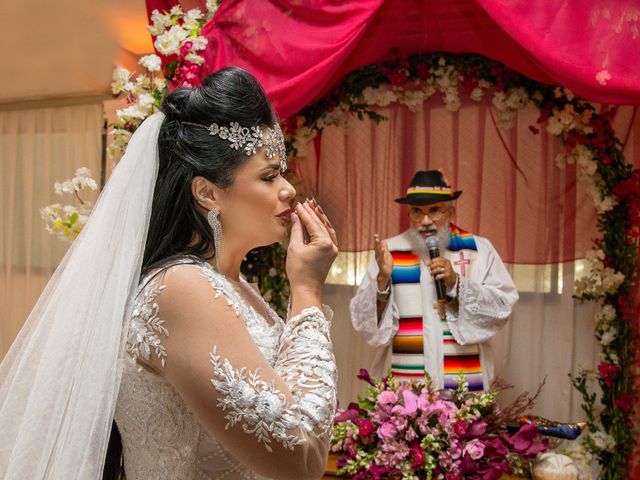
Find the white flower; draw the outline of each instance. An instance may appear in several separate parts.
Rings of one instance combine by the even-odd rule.
[[[605,197],[596,202],[596,210],[600,213],[604,213],[613,209],[617,202],[616,197]]]
[[[150,54],[140,58],[139,63],[141,65],[148,70],[152,72],[160,71],[161,65],[161,60],[159,56],[154,54]]]
[[[116,67],[113,72],[112,77],[112,81],[111,88],[114,95],[118,94],[125,90],[125,86],[129,83],[129,80],[131,76],[131,72],[126,69],[122,67]]]
[[[397,95],[387,86],[381,86],[377,88],[368,87],[363,90],[362,95],[364,102],[368,105],[388,106],[390,104],[397,101]]]
[[[268,290],[264,295],[264,297],[263,297],[266,302],[270,302],[272,299],[272,290]]]
[[[484,96],[484,92],[483,88],[475,87],[470,94],[470,98],[475,101],[480,101]]]
[[[237,380],[232,383],[229,388],[229,394],[231,398],[235,400],[239,407],[245,408],[250,406],[254,403],[256,395],[255,392],[250,385],[246,382],[242,380]]]
[[[164,55],[170,55],[177,54],[182,43],[189,35],[189,33],[179,25],[173,25],[169,30],[157,36],[154,45],[159,52]]]
[[[192,43],[193,45],[191,50],[193,51],[197,51],[204,50],[208,43],[208,39],[202,36],[196,36],[198,37],[193,37],[189,39]]]
[[[153,88],[157,90],[162,91],[166,88],[167,84],[167,82],[165,78],[157,77],[152,80],[153,84]]]
[[[133,104],[128,107],[116,111],[116,115],[120,121],[125,122],[131,119],[145,119],[148,115],[148,113],[142,109],[140,107],[138,104]]]
[[[256,402],[256,413],[262,418],[270,422],[272,422],[281,416],[285,407],[284,403],[280,396],[269,391],[266,391],[261,393]]]
[[[271,277],[275,277],[277,274],[277,270],[273,267],[272,266],[269,270],[268,275]]]
[[[138,98],[138,105],[143,109],[148,109],[152,107],[154,103],[155,99],[154,98],[151,94],[147,93],[142,93]]]
[[[564,127],[558,116],[550,116],[547,121],[547,126],[546,128],[548,133],[558,136],[564,131]]]
[[[599,321],[609,322],[613,321],[616,317],[616,309],[611,305],[607,304],[602,307],[601,311],[597,314],[596,319]]]
[[[172,16],[182,16],[184,12],[183,11],[180,5],[174,5],[176,6],[172,7],[169,13]]]
[[[411,112],[417,112],[420,108],[424,102],[425,98],[425,92],[421,90],[409,90],[404,92],[400,100],[400,102],[408,107]]]
[[[206,9],[212,17],[215,12],[216,12],[219,7],[218,2],[215,0],[206,0]]]
[[[204,62],[204,57],[194,53],[189,53],[185,56],[185,60],[197,65],[202,65]]]
[[[609,293],[614,293],[620,285],[624,282],[625,276],[622,272],[615,272],[612,268],[606,267],[603,273],[603,281],[602,279],[603,288]]]
[[[612,327],[608,329],[600,336],[600,344],[604,346],[606,346],[610,345],[617,336],[617,332],[615,328],[613,327]]]
[[[612,436],[604,432],[599,431],[590,434],[589,436],[593,442],[595,446],[599,449],[612,452],[615,447],[616,443]]]
[[[200,26],[199,20],[203,18],[203,13],[199,9],[195,8],[187,11],[183,18],[184,27],[189,30],[193,30],[199,28]]]

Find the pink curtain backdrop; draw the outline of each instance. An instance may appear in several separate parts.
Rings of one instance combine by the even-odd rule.
[[[446,110],[440,98],[432,98],[415,114],[403,106],[394,105],[377,110],[389,120],[376,123],[369,120],[352,120],[345,131],[336,127],[327,128],[321,136],[321,149],[308,148],[308,156],[298,164],[306,186],[323,204],[340,234],[341,251],[361,251],[373,248],[373,233],[387,237],[392,236],[408,227],[407,209],[392,201],[403,195],[414,173],[421,169],[443,168],[455,189],[464,190],[457,204],[456,223],[462,228],[490,238],[504,260],[510,263],[543,264],[572,261],[583,256],[597,234],[595,230],[595,208],[576,178],[575,166],[558,169],[555,158],[559,151],[558,140],[545,132],[535,135],[527,127],[535,123],[538,113],[534,108],[520,111],[511,130],[498,129],[487,102],[463,101],[462,108],[454,113]],[[634,121],[635,107],[620,107],[613,124],[626,144],[624,152],[629,162],[640,167],[640,122]]]
[[[640,99],[640,6],[636,0],[460,0],[453,2],[430,0],[234,0],[224,0],[213,20],[204,27],[203,33],[209,40],[203,76],[229,65],[241,66],[256,75],[270,96],[281,118],[288,117],[318,98],[350,71],[378,61],[395,49],[401,54],[444,51],[456,53],[478,53],[502,62],[525,75],[541,82],[560,84],[593,101],[618,104],[638,104]],[[148,10],[170,8],[177,0],[147,0]],[[185,8],[204,4],[197,0],[181,2]]]

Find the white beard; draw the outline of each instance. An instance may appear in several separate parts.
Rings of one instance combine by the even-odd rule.
[[[412,248],[419,256],[428,260],[430,258],[427,246],[426,245],[426,239],[421,235],[417,229],[412,228],[409,230]],[[439,242],[439,248],[441,253],[448,248],[450,241],[450,229],[448,224],[437,229],[436,237]]]

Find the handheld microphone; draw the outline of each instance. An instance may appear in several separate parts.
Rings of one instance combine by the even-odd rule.
[[[426,240],[426,245],[428,249],[429,255],[431,260],[440,257],[439,246],[439,239],[436,237],[428,237]],[[438,300],[446,300],[446,287],[445,282],[441,279],[434,279],[437,295]]]

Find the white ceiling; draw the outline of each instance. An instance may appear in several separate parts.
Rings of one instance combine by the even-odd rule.
[[[116,64],[132,67],[137,56],[152,51],[151,37],[146,29],[147,21],[144,0],[36,0],[31,2],[23,0],[1,0],[0,5],[0,19],[2,23],[0,47],[0,103],[17,102],[48,98],[52,99],[109,94],[111,73]]]

